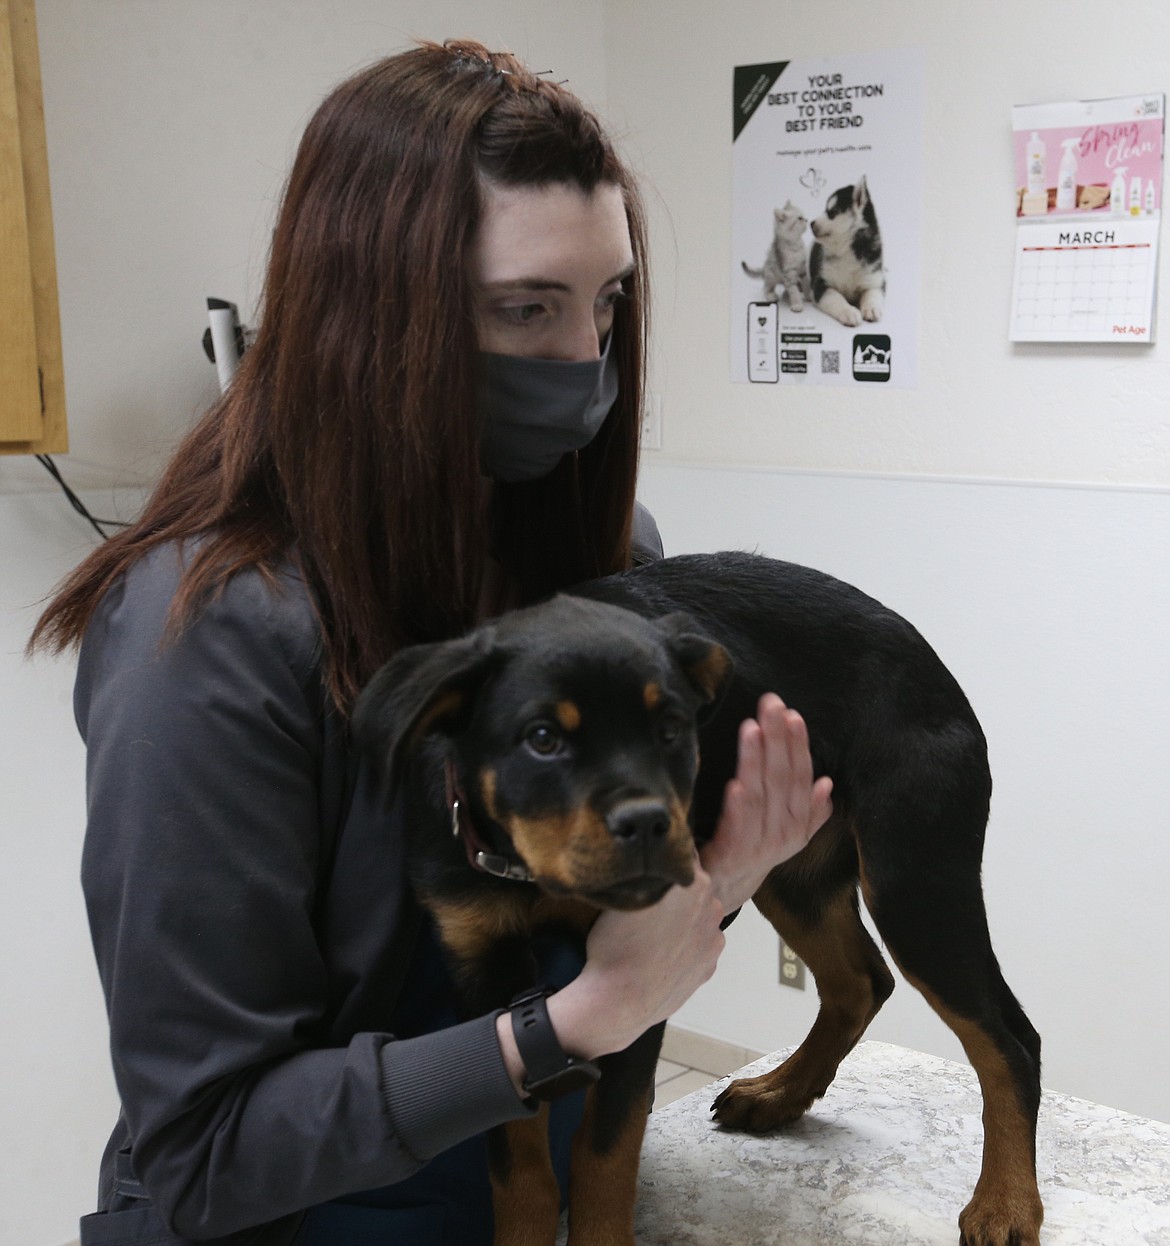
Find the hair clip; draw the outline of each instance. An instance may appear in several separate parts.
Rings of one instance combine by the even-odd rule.
[[[465,68],[483,72],[489,72],[501,76],[513,76],[513,71],[498,67],[489,57],[482,57],[458,53],[453,57],[452,64],[453,68]]]

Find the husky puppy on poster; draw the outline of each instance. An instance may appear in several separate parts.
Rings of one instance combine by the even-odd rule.
[[[809,271],[813,300],[819,308],[846,326],[857,326],[864,321],[877,322],[884,312],[885,280],[881,237],[875,211],[864,175],[857,184],[840,188],[829,197],[824,214],[812,220],[811,228],[814,239],[809,259]]]

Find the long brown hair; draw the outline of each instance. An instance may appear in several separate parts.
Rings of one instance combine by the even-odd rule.
[[[505,602],[530,600],[580,580],[622,569],[629,561],[645,353],[645,229],[636,187],[595,117],[565,88],[470,40],[424,45],[376,63],[335,88],[306,128],[287,184],[272,241],[259,332],[230,387],[183,439],[137,522],[93,552],[62,584],[29,642],[58,650],[80,641],[104,592],[145,552],[161,543],[201,536],[171,608],[172,635],[234,572],[253,566],[268,574],[289,554],[300,560],[322,623],[328,687],[343,710],[376,668],[404,643],[453,637],[474,622],[483,590],[485,532],[504,571]],[[575,184],[587,193],[603,182],[623,190],[636,267],[615,317],[613,345],[619,368],[619,398],[595,441],[538,482],[487,487],[479,473],[474,364],[476,343],[466,259],[479,222],[483,179],[511,185]]]

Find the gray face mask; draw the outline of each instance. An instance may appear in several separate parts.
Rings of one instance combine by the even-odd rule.
[[[480,451],[481,466],[489,477],[502,482],[533,480],[549,474],[564,454],[585,447],[595,437],[616,399],[618,390],[616,359],[610,356],[611,333],[599,360],[568,362],[480,352],[478,357],[479,375],[477,395],[483,430]]]

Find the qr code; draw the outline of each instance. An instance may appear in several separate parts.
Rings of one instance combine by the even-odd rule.
[[[837,374],[840,370],[840,351],[821,351],[821,370],[823,374]]]

